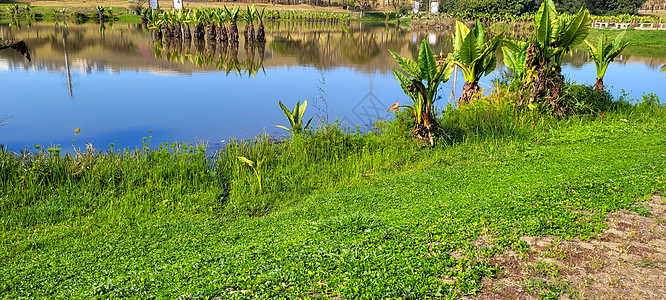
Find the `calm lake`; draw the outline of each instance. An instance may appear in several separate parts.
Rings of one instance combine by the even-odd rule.
[[[390,69],[398,67],[387,49],[415,59],[421,39],[428,40],[434,52],[452,52],[450,32],[428,33],[352,22],[350,27],[296,22],[266,23],[266,45],[247,47],[242,40],[237,48],[225,44],[188,42],[154,42],[150,32],[135,24],[59,24],[38,22],[18,25],[0,24],[0,38],[25,40],[32,57],[31,63],[13,49],[0,51],[0,78],[3,88],[0,104],[0,118],[7,117],[6,126],[0,126],[0,144],[17,151],[24,147],[61,145],[63,149],[85,148],[85,143],[92,143],[97,149],[108,149],[112,142],[116,148],[139,148],[144,137],[152,136],[151,147],[163,142],[205,143],[214,148],[234,137],[248,138],[263,132],[278,136],[287,133],[274,125],[288,125],[277,101],[291,108],[298,101],[308,100],[307,118],[317,114],[315,125],[322,120],[340,120],[344,126],[365,128],[375,120],[390,117],[385,109],[398,100],[408,102]],[[661,99],[666,98],[666,74],[658,70],[666,61],[666,48],[630,48],[608,68],[604,81],[615,96],[624,93],[636,98],[645,93],[656,93]],[[578,49],[565,59],[564,72],[568,79],[587,84],[594,84],[595,68],[583,49]],[[439,107],[455,101],[451,96],[453,89],[458,97],[464,83],[460,72],[454,85],[453,79],[441,87]],[[494,79],[507,69],[500,65],[494,73],[483,79],[482,86],[489,90]]]

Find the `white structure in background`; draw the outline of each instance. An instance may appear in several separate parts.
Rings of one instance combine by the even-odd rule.
[[[419,10],[419,3],[418,1],[414,1],[414,5],[413,12],[414,14],[418,14]]]
[[[439,9],[439,2],[430,2],[431,6],[431,10],[430,8],[431,13],[435,14],[438,13]]]
[[[174,0],[174,9],[175,9],[179,10],[183,8],[182,0]]]
[[[158,4],[158,0],[150,0],[150,5],[151,9],[157,9],[159,8]]]

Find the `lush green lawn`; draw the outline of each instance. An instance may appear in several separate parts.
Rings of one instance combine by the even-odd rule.
[[[660,30],[626,30],[625,40],[629,42],[631,46],[655,46],[666,47],[666,31]],[[602,33],[607,35],[609,39],[613,39],[623,31],[619,30],[608,30],[592,29],[588,38],[588,40],[592,41],[596,41],[600,37]]]
[[[560,121],[535,119],[521,125],[524,129],[483,134],[488,125],[476,124],[461,141],[429,149],[395,136],[369,134],[355,137],[366,144],[362,149],[336,144],[327,147],[347,149],[346,153],[333,151],[335,159],[314,159],[317,147],[303,147],[301,159],[313,161],[294,170],[307,175],[298,177],[283,164],[266,162],[264,193],[258,195],[249,169],[239,167],[229,202],[208,194],[225,183],[201,182],[188,186],[179,175],[171,174],[157,155],[137,154],[118,164],[153,158],[154,173],[140,180],[126,174],[117,186],[109,190],[92,188],[94,178],[80,177],[88,186],[54,180],[51,185],[2,177],[5,187],[1,203],[0,294],[7,298],[31,297],[38,298],[178,298],[328,298],[339,296],[347,299],[408,297],[417,298],[472,294],[480,289],[480,278],[495,274],[497,268],[486,263],[486,258],[508,247],[523,251],[529,246],[518,241],[520,235],[547,235],[588,238],[603,228],[606,213],[622,208],[640,210],[640,201],[656,191],[666,191],[666,108],[652,104],[609,112],[601,119],[587,115]],[[25,190],[19,183],[44,193],[22,205],[16,203]],[[238,202],[274,201],[257,217],[247,217],[257,210]],[[478,248],[471,243],[481,235],[490,240],[493,247]],[[464,121],[445,118],[441,123],[451,132]],[[0,164],[0,176],[13,172],[6,154]],[[185,180],[198,180],[206,176],[190,174]],[[183,162],[172,152],[170,162]],[[197,166],[195,154],[186,160]],[[43,216],[32,220],[25,212]],[[353,144],[353,139],[339,137],[341,141]],[[158,173],[165,182],[157,184]],[[98,162],[94,169],[110,161]],[[282,168],[279,172],[267,168]]]

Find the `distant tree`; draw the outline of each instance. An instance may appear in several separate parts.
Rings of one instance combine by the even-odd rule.
[[[370,9],[378,4],[378,0],[358,0],[356,3],[356,4],[359,8],[361,12],[361,18],[363,18],[366,10]]]

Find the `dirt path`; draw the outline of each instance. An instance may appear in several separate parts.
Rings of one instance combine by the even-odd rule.
[[[645,208],[640,215],[634,212],[618,212],[609,216],[608,227],[600,236],[587,242],[578,240],[568,241],[558,241],[548,237],[522,237],[533,249],[525,254],[510,252],[494,258],[490,263],[496,263],[502,267],[503,271],[497,278],[486,279],[479,299],[536,299],[540,298],[553,299],[563,298],[594,299],[666,299],[666,199],[659,195],[654,195],[649,202],[644,202]]]

